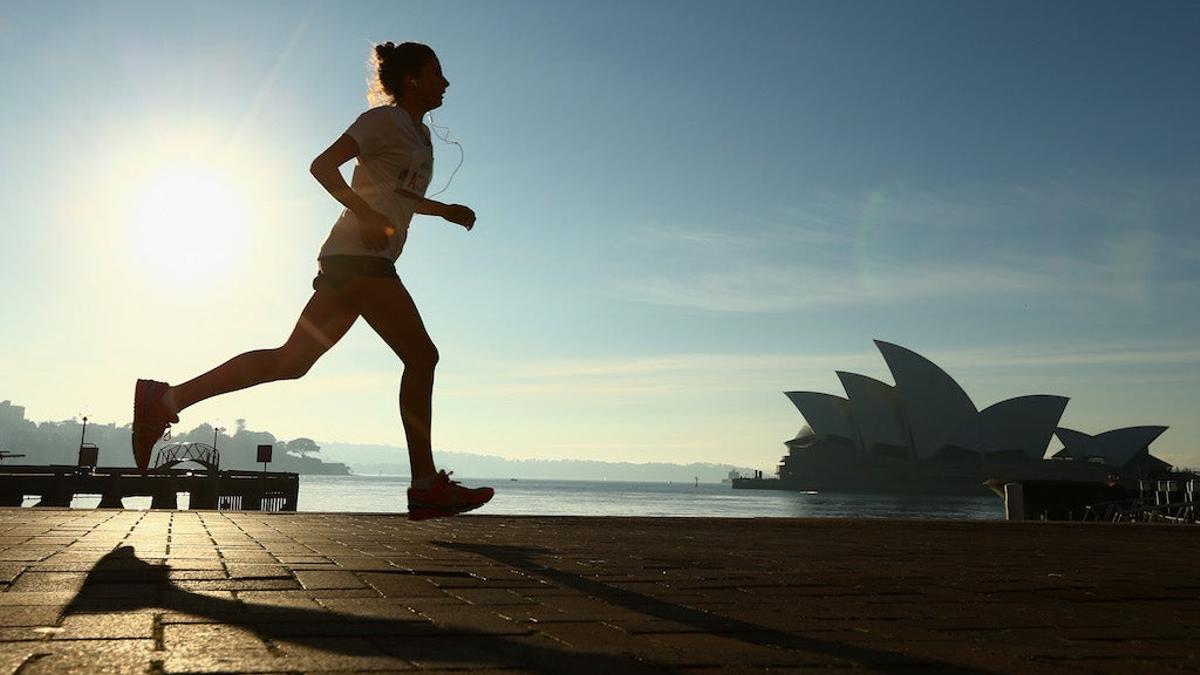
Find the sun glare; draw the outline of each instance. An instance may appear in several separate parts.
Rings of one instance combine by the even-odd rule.
[[[130,198],[126,220],[133,250],[137,254],[139,262],[179,283],[193,285],[227,270],[241,253],[247,221],[247,206],[239,189],[231,177],[216,168],[198,164],[165,167],[148,174],[135,188]]]

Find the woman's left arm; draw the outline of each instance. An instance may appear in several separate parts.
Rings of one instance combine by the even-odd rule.
[[[469,231],[473,228],[476,218],[475,213],[468,207],[456,204],[446,204],[430,199],[421,197],[417,203],[414,213],[438,216],[450,222],[460,225]]]

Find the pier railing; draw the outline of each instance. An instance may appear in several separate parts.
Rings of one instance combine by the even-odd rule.
[[[99,508],[122,508],[125,497],[150,497],[152,509],[173,509],[178,507],[177,494],[188,493],[190,509],[211,509],[297,511],[299,480],[296,473],[170,468],[158,468],[143,472],[127,467],[83,467],[67,465],[32,466],[24,465],[0,466],[0,506],[22,506],[29,495],[38,498],[37,506],[69,507],[76,496],[100,495]]]

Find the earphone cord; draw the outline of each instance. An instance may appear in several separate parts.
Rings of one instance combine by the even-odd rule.
[[[445,185],[437,191],[426,197],[432,197],[440,194],[446,190],[450,185],[458,171],[461,167],[465,158],[465,153],[462,146],[458,141],[450,139],[448,134],[449,130],[448,127],[440,126],[435,123],[431,112],[427,113],[429,120],[429,125],[437,137],[444,143],[454,145],[458,147],[460,154],[460,158],[457,165],[452,172]]]

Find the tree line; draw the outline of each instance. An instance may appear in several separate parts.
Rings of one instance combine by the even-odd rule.
[[[98,446],[98,466],[130,466],[134,464],[131,449],[131,425],[100,424],[89,421],[86,425],[79,419],[61,421],[34,422],[12,412],[16,407],[6,406],[0,419],[0,452],[26,455],[0,460],[0,464],[46,465],[53,464],[75,465],[81,442]],[[313,439],[301,437],[286,441],[277,438],[269,432],[248,429],[245,419],[237,419],[233,434],[221,429],[215,436],[215,445],[220,453],[222,469],[256,470],[263,468],[256,460],[258,445],[273,445],[273,458],[267,469],[312,474],[349,475],[350,469],[345,464],[321,461],[320,454],[321,448]],[[214,426],[204,423],[188,431],[174,434],[170,441],[214,444]]]

